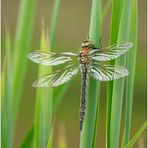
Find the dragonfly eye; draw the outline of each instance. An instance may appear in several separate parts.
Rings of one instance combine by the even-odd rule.
[[[85,38],[81,44],[82,49],[83,48],[88,47],[89,48],[93,48],[93,45],[88,38],[86,40]]]

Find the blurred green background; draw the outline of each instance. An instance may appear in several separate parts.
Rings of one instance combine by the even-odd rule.
[[[82,41],[88,34],[90,18],[91,6],[92,1],[86,0],[74,0],[76,1],[68,0],[62,0],[61,3],[58,19],[56,32],[55,49],[58,51],[67,51],[78,52],[80,45]],[[133,110],[133,118],[132,135],[136,132],[146,119],[147,114],[146,107],[147,109],[146,89],[147,91],[146,84],[147,80],[146,75],[146,23],[146,0],[141,0],[143,1],[139,1],[139,21],[138,46],[137,61],[135,83],[134,97]],[[79,114],[80,92],[80,75],[77,75],[72,81],[71,85],[66,94],[55,114],[56,119],[55,124],[54,147],[58,147],[57,145],[58,137],[60,130],[61,124],[65,126],[66,138],[68,148],[75,148],[79,147]],[[34,119],[35,101],[35,90],[31,85],[33,81],[37,79],[37,65],[29,61],[28,73],[25,81],[23,93],[21,101],[19,114],[16,128],[14,144],[17,148],[24,136],[32,125]],[[34,31],[32,41],[31,50],[39,49],[40,45],[39,46],[41,27],[41,19],[44,18],[45,20],[46,26],[50,26],[51,15],[53,8],[53,0],[38,0],[36,12],[36,16],[34,26]],[[2,46],[3,48],[4,34],[4,25],[6,19],[10,28],[11,36],[13,42],[15,32],[16,24],[20,0],[2,0]],[[101,103],[99,122],[99,127],[97,141],[97,147],[105,148],[105,133],[106,91],[106,81],[101,84]],[[103,29],[102,42],[103,48],[109,45],[110,15],[111,11],[109,11],[103,22]],[[146,131],[145,133],[136,144],[134,147],[138,147],[144,139],[144,147],[146,147]],[[4,52],[2,47],[2,59],[3,61]],[[103,0],[103,6],[108,1]]]

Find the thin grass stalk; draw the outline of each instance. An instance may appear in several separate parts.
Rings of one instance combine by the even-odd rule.
[[[109,145],[110,143],[109,147],[114,148],[118,148],[119,146],[120,128],[121,120],[122,104],[124,88],[124,78],[122,78],[118,80],[115,80],[113,85],[112,102],[111,112],[110,125],[110,132],[109,139],[110,137]],[[130,24],[131,10],[131,1],[129,0],[125,0],[125,1],[122,12],[120,24],[118,38],[118,42],[124,41],[128,41],[129,39]],[[115,60],[115,66],[117,65],[126,66],[126,55],[123,55],[123,56]],[[126,26],[125,24],[126,21]]]
[[[117,42],[118,35],[119,29],[119,27],[121,16],[124,0],[113,0],[112,3],[112,13],[110,33],[110,45],[116,44]],[[114,81],[110,81],[108,82],[107,83],[107,99],[106,106],[107,104],[106,111],[107,109],[106,114],[106,148],[109,148],[109,138],[110,132],[109,134],[110,128],[110,120],[111,112],[112,98],[113,82]],[[109,64],[114,65],[115,61],[116,60],[113,60],[109,62]]]
[[[27,58],[27,54],[30,48],[31,39],[32,39],[33,26],[35,9],[36,4],[36,0],[21,0],[20,3],[19,14],[17,22],[16,33],[15,37],[14,50],[14,61],[13,65],[14,67],[13,76],[14,74],[13,83],[13,100],[14,98],[13,105],[14,110],[13,112],[14,116],[13,117],[15,121],[18,111],[19,107],[19,103],[21,99],[21,97],[24,81],[26,71],[27,67],[27,63],[28,59]]]
[[[99,91],[100,86],[98,82],[91,77],[89,79],[89,84],[87,102],[86,116],[85,118],[83,128],[81,132],[80,139],[80,148],[90,148],[95,147],[94,144],[95,146],[94,142],[96,137],[96,131],[98,118],[99,102],[99,98],[98,96],[100,92]],[[95,47],[101,47],[100,43],[99,39],[100,40],[102,33],[102,9],[101,0],[93,0],[92,7],[91,17],[90,24],[89,37],[90,39],[93,43]]]
[[[129,75],[126,80],[126,93],[125,98],[126,98],[125,115],[125,138],[124,136],[125,141],[124,143],[125,145],[129,142],[130,138],[131,129],[132,115],[133,96],[134,88],[134,84],[135,74],[136,62],[137,48],[137,44],[138,26],[138,4],[137,0],[132,0],[132,12],[131,23],[130,36],[130,40],[133,44],[133,48],[129,51],[127,63],[127,67],[129,71]]]
[[[13,136],[13,122],[12,115],[13,111],[12,106],[12,67],[11,58],[12,60],[11,53],[11,48],[10,33],[8,29],[8,27],[6,27],[5,36],[6,36],[5,41],[6,58],[5,81],[4,97],[2,109],[3,110],[2,114],[3,118],[2,123],[2,131],[3,135],[2,146],[6,148],[10,148],[12,146]]]

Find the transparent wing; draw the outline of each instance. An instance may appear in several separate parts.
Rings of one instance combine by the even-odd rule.
[[[90,65],[89,68],[90,75],[95,79],[102,81],[107,81],[114,80],[127,76],[129,74],[128,70],[122,67],[123,66],[118,66],[114,67],[113,65],[99,65],[93,64],[95,65]]]
[[[38,80],[33,83],[33,87],[47,87],[51,86],[55,87],[64,83],[68,81],[74,77],[78,72],[79,70],[79,66],[74,65],[70,65],[66,67],[61,70],[59,70],[54,73],[47,76],[42,77],[38,79]]]
[[[39,50],[37,50],[33,52],[28,54],[28,58],[32,61],[36,63],[39,63],[43,65],[53,65],[51,66],[62,64],[66,62],[70,61],[75,57],[76,59],[77,55],[77,54],[69,52],[62,53],[58,53],[50,52],[49,53],[43,52]]]
[[[106,48],[106,50],[96,49],[95,49],[90,52],[90,56],[92,53],[92,59],[96,61],[105,61],[112,60],[119,57],[120,56],[127,52],[129,48],[132,48],[133,44],[129,42],[122,42],[120,43]]]

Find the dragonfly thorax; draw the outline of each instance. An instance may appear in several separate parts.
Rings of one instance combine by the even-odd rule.
[[[82,64],[89,64],[90,60],[86,53],[82,51],[80,51],[78,58],[78,59],[81,65]]]

